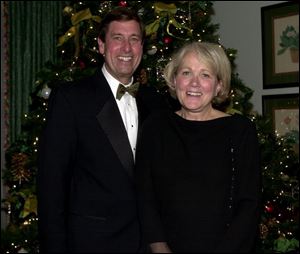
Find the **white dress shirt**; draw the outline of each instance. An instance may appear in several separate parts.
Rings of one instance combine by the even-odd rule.
[[[122,97],[120,100],[116,99],[116,95],[118,87],[120,83],[120,82],[111,75],[107,70],[104,63],[102,70],[102,71],[104,75],[108,82],[113,94],[118,106],[128,137],[133,152],[133,156],[135,159],[136,143],[137,139],[138,123],[138,112],[135,98],[126,92]],[[133,82],[133,77],[131,81],[128,85],[123,85],[126,86],[130,86]]]

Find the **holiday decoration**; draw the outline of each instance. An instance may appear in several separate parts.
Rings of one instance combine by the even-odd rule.
[[[164,43],[167,44],[171,43],[172,41],[171,37],[164,37],[163,40]]]
[[[126,7],[127,6],[127,2],[125,1],[120,1],[118,5],[122,7]]]
[[[70,6],[66,6],[63,10],[63,14],[67,16],[70,16],[73,12],[73,8]]]
[[[248,117],[256,124],[261,154],[262,186],[260,234],[256,247],[257,253],[299,252],[299,155],[297,151],[299,140],[299,132],[290,132],[284,138],[277,135],[273,130],[271,119],[259,115],[253,112],[250,100],[254,91],[247,87],[235,71],[235,61],[237,50],[230,48],[225,48],[222,44],[222,40],[217,33],[219,25],[211,23],[211,14],[214,13],[212,1],[102,1],[73,1],[65,5],[62,11],[63,24],[58,32],[57,43],[58,63],[46,62],[44,67],[37,75],[34,89],[30,96],[31,103],[27,113],[22,120],[22,132],[18,139],[7,148],[5,156],[6,169],[3,173],[3,181],[7,189],[7,194],[2,201],[2,207],[9,217],[9,224],[2,230],[1,239],[1,253],[8,253],[39,252],[39,246],[37,228],[38,219],[36,210],[37,204],[35,182],[39,136],[44,125],[51,91],[55,88],[66,82],[79,79],[91,75],[94,71],[102,66],[103,60],[98,51],[97,39],[98,33],[97,26],[106,13],[116,7],[126,7],[135,9],[145,23],[146,37],[144,44],[145,49],[140,66],[134,78],[142,85],[154,87],[157,92],[162,94],[171,108],[176,108],[177,104],[163,78],[163,71],[173,52],[187,42],[192,41],[205,41],[217,43],[224,49],[232,65],[233,70],[230,95],[227,101],[218,107],[223,111],[242,114]]]
[[[147,75],[147,71],[145,69],[141,69],[141,70],[138,77],[137,76],[137,81],[141,84],[146,85],[148,81]]]
[[[51,92],[51,88],[49,88],[46,84],[41,91],[40,94],[40,95],[42,98],[47,99],[49,98]]]
[[[265,208],[266,212],[271,213],[273,212],[273,206],[271,204],[267,204],[266,206],[265,204]]]
[[[151,48],[147,50],[147,54],[149,55],[153,55],[156,54],[157,50],[158,50],[156,46],[154,45],[152,46],[151,47]]]
[[[28,181],[30,177],[30,173],[26,167],[26,164],[29,156],[23,153],[17,153],[12,156],[11,168],[14,182],[15,181],[17,181],[20,185],[22,182],[23,181]]]

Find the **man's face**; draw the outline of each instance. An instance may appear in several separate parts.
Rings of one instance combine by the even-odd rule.
[[[129,83],[133,74],[137,68],[140,63],[142,57],[143,51],[142,35],[141,33],[139,24],[136,21],[133,20],[129,21],[114,21],[109,25],[105,40],[104,42],[98,38],[99,52],[104,56],[106,69],[111,75],[122,83],[125,84]]]

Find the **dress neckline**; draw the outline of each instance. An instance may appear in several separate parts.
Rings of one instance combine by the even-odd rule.
[[[173,117],[184,123],[185,121],[188,125],[188,123],[193,124],[206,124],[213,123],[229,119],[234,116],[235,116],[235,114],[231,115],[224,116],[212,119],[206,120],[192,120],[186,119],[182,117],[175,112],[172,112]]]

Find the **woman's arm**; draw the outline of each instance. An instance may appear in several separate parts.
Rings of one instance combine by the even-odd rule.
[[[260,155],[256,130],[254,124],[250,123],[246,123],[242,129],[241,125],[244,123],[242,121],[239,125],[240,133],[235,136],[234,144],[235,170],[236,174],[235,177],[233,195],[233,210],[231,220],[229,223],[226,234],[216,248],[215,252],[252,252],[258,233],[258,228],[260,212],[261,180]]]

